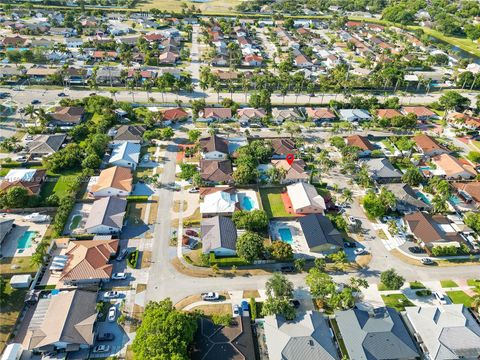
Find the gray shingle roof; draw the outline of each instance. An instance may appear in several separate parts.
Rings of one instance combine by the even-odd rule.
[[[427,204],[418,198],[418,196],[415,192],[409,185],[405,184],[388,184],[384,186],[394,194],[397,201],[397,209],[399,206],[399,202],[403,206],[407,205],[412,208],[415,208],[419,210],[429,209],[431,206]]]
[[[309,248],[329,244],[343,247],[343,239],[339,231],[335,228],[330,220],[325,216],[318,214],[312,214],[299,218],[298,220],[300,224]]]
[[[375,158],[373,159],[362,159],[360,163],[364,163],[367,167],[369,172],[373,179],[392,178],[396,178],[401,179],[402,173],[393,167],[393,166],[387,159],[383,158]]]
[[[29,153],[42,154],[51,154],[59,150],[66,138],[66,134],[54,134],[52,135],[40,135],[34,138],[34,140],[27,145],[27,150],[28,148]]]
[[[217,216],[202,220],[201,227],[203,249],[203,253],[208,253],[218,248],[224,248],[234,250],[236,250],[237,230],[233,221],[229,218],[221,216]]]
[[[125,199],[114,197],[106,197],[101,199],[94,201],[93,205],[86,223],[85,228],[88,229],[100,225],[121,229],[123,224],[123,220],[127,203]]]
[[[336,321],[348,352],[349,357],[356,360],[397,359],[411,359],[419,356],[417,349],[398,313],[392,308],[385,307],[383,308],[378,308],[373,311],[366,311],[358,309],[354,309],[343,311],[335,311]]]

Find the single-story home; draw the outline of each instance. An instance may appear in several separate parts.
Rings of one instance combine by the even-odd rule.
[[[65,141],[67,135],[59,133],[60,134],[42,135],[38,135],[33,138],[33,140],[26,145],[26,151],[33,157],[41,157],[48,156],[58,151],[62,146]]]
[[[117,196],[129,196],[133,188],[133,176],[130,168],[118,166],[114,166],[109,168],[108,168],[101,171],[97,181],[92,187],[90,191],[94,197]]]
[[[424,121],[426,120],[433,119],[438,117],[435,112],[431,111],[431,110],[424,106],[408,106],[406,107],[402,107],[402,111],[405,115],[412,114],[416,115],[418,120]]]
[[[395,197],[396,201],[396,205],[394,210],[405,213],[409,212],[418,211],[427,211],[431,209],[431,205],[428,204],[421,200],[416,192],[407,184],[399,183],[394,184],[387,184],[383,186],[393,193]]]
[[[359,148],[359,156],[363,157],[365,156],[369,156],[371,153],[375,148],[371,142],[365,137],[360,135],[352,135],[345,138],[346,145]]]
[[[115,145],[124,143],[126,142],[140,144],[143,142],[143,133],[145,132],[145,128],[140,125],[122,125],[115,131],[111,143]]]
[[[291,202],[293,210],[297,214],[307,214],[316,213],[323,214],[326,209],[325,199],[319,194],[314,186],[308,183],[304,182],[299,182],[294,184],[287,186],[287,192]]]
[[[465,202],[469,203],[474,202],[478,208],[480,204],[480,181],[472,181],[470,182],[455,182],[451,184],[457,192],[457,193]]]
[[[181,108],[171,108],[169,109],[165,109],[161,111],[163,116],[163,121],[166,125],[167,124],[175,122],[187,120],[190,116],[188,112]]]
[[[20,187],[26,190],[28,195],[39,195],[40,193],[41,187],[46,178],[46,170],[42,169],[32,169],[14,168],[9,171],[0,184],[0,192],[6,192],[10,189],[14,187]]]
[[[127,201],[124,199],[116,197],[105,197],[94,201],[85,225],[85,232],[93,234],[110,234],[119,233],[123,226],[123,222],[126,211]]]
[[[297,220],[301,227],[304,237],[311,252],[334,253],[342,249],[344,245],[343,238],[340,232],[336,229],[331,221],[325,216],[321,214],[311,214],[301,217]]]
[[[404,116],[398,110],[394,109],[378,109],[376,115],[379,119],[391,119],[395,117],[402,116]]]
[[[212,160],[226,159],[229,153],[228,148],[228,140],[224,138],[214,135],[209,137],[203,138],[199,140],[201,154],[203,159]]]
[[[297,152],[296,145],[293,139],[287,138],[272,138],[274,139],[269,139],[273,149],[273,154],[272,158],[275,159],[285,159],[288,154],[294,154]]]
[[[462,161],[448,154],[442,154],[433,157],[432,162],[436,165],[437,169],[441,171],[443,176],[447,179],[469,179],[474,178],[477,174],[473,166],[466,162],[462,162]]]
[[[232,175],[233,171],[232,164],[230,160],[214,160],[200,159],[201,176],[202,180],[208,183],[230,183],[233,179]]]
[[[116,166],[126,167],[136,169],[139,162],[139,158],[141,149],[141,145],[138,143],[126,142],[122,143],[114,146],[109,160],[109,164]]]
[[[53,126],[68,127],[77,125],[82,122],[84,118],[85,112],[84,108],[81,106],[62,106],[55,108],[54,112],[50,113],[49,116],[52,119],[49,121],[49,125]]]
[[[285,176],[281,181],[282,184],[286,184],[296,182],[308,182],[310,176],[305,170],[305,166],[306,166],[305,162],[301,159],[296,159],[290,164],[287,160],[283,159],[276,160],[271,160],[272,166],[284,172]]]
[[[0,246],[7,235],[8,234],[9,234],[13,227],[14,221],[14,219],[7,219],[4,218],[0,219]],[[1,251],[0,253],[1,255]]]
[[[451,152],[448,149],[438,143],[438,141],[431,137],[425,134],[420,134],[413,137],[414,142],[415,140],[415,146],[418,151],[424,155],[430,157],[442,154],[447,154]]]
[[[356,122],[370,120],[371,116],[367,110],[361,109],[340,109],[339,112],[340,119],[345,121]]]
[[[207,107],[199,112],[199,115],[197,121],[207,122],[220,121],[231,120],[232,116],[231,108],[209,107]]]
[[[308,118],[315,122],[334,121],[336,118],[336,116],[330,109],[326,108],[315,108],[307,107],[306,110]]]
[[[235,210],[240,210],[239,203],[238,195],[235,189],[228,188],[230,189],[223,191],[218,191],[208,194],[203,197],[203,202],[200,203],[200,211],[203,216],[217,216],[215,215],[231,216]]]
[[[202,252],[206,254],[214,252],[216,256],[232,256],[236,255],[237,230],[233,222],[230,218],[222,216],[217,216],[209,218],[203,219],[201,223],[202,248]]]
[[[375,158],[371,159],[363,159],[359,162],[366,165],[368,170],[369,174],[374,181],[378,183],[387,183],[400,182],[402,177],[402,173],[393,166],[387,159],[383,158]]]

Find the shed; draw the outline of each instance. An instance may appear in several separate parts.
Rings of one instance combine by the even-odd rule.
[[[24,274],[20,275],[14,275],[10,280],[10,284],[12,288],[20,289],[29,287],[32,281],[32,278],[30,274]]]

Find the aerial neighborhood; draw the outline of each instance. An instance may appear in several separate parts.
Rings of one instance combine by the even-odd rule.
[[[50,0],[0,3],[0,352],[2,360],[50,359],[351,360],[423,359],[427,360],[480,359],[480,137],[480,4],[472,1],[432,0],[367,2],[230,0],[226,1]]]

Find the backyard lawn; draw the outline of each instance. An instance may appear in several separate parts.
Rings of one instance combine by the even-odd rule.
[[[451,280],[442,280],[440,281],[442,288],[447,288],[458,287],[458,285],[455,281]]]
[[[388,295],[381,295],[382,298],[386,306],[389,307],[396,309],[398,311],[404,311],[406,307],[410,306],[414,306],[414,304],[407,299],[404,294],[392,294]]]
[[[281,188],[264,188],[260,190],[260,195],[263,206],[263,208],[267,214],[268,218],[277,217],[288,217],[293,216],[287,212],[284,205],[283,201],[281,197]]]
[[[2,352],[5,347],[11,333],[21,310],[24,304],[24,301],[27,290],[14,289],[8,284],[6,284],[5,289],[0,295],[1,296],[0,303],[0,324],[3,324],[0,327],[0,352]]]
[[[74,171],[70,170],[64,172],[60,174],[54,174],[48,173],[47,178],[42,186],[41,195],[42,200],[46,200],[51,194],[56,194],[60,199],[68,195],[70,186],[74,179],[81,174],[81,171]]]
[[[3,276],[19,274],[25,274],[29,273],[34,274],[38,269],[38,265],[33,265],[31,262],[31,257],[5,257],[0,260],[0,273]]]
[[[451,299],[454,304],[462,304],[467,307],[471,307],[472,299],[472,298],[463,291],[459,290],[460,291],[450,291],[446,292],[447,296]]]

